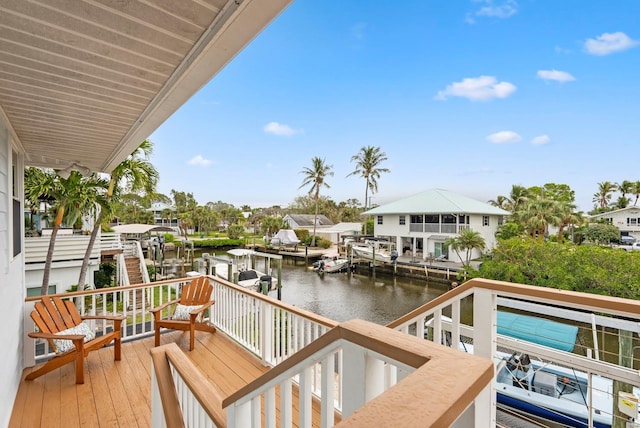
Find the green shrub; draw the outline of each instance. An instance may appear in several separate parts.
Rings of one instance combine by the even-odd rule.
[[[205,239],[201,240],[197,240],[193,242],[195,247],[205,248],[228,247],[236,247],[241,246],[245,243],[243,239]]]
[[[308,230],[304,229],[295,229],[294,232],[299,240],[306,243],[307,241],[310,242],[310,233]]]
[[[94,282],[95,288],[102,288],[111,286],[116,270],[116,263],[101,263],[99,268],[94,274]]]
[[[175,235],[174,235],[170,233],[165,233],[164,235],[165,243],[171,243],[175,241]]]
[[[231,239],[239,239],[244,231],[243,227],[239,225],[233,225],[228,228],[227,233],[228,237]]]

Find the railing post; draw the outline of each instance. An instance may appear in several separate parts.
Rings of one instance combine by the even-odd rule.
[[[474,292],[474,311],[473,318],[474,332],[473,336],[474,344],[474,355],[493,361],[493,358],[496,352],[497,332],[497,296],[495,291],[480,288],[476,288]],[[496,407],[497,403],[494,377],[490,384],[479,394],[474,403],[475,421],[474,426],[478,427],[491,426],[496,426]]]
[[[164,412],[163,408],[156,376],[154,367],[151,371],[151,418],[152,416],[151,424],[152,428],[162,428],[166,427],[166,422],[164,416]],[[153,364],[153,358],[152,360],[152,366]]]
[[[345,343],[342,348],[343,350],[343,356],[342,387],[343,391],[342,416],[343,421],[354,412],[365,404],[366,400],[365,385],[366,376],[365,371],[365,356],[363,351],[358,347],[349,343]]]
[[[260,312],[262,315],[260,328],[262,341],[261,348],[261,355],[263,364],[270,364],[273,360],[273,339],[274,335],[273,310],[273,306],[269,305],[259,299],[258,301],[262,309]]]

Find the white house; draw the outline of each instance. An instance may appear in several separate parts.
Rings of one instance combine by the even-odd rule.
[[[179,221],[176,214],[176,210],[173,206],[160,202],[155,202],[151,204],[151,207],[146,211],[152,211],[154,219],[154,224],[158,226],[162,226],[173,227],[177,228],[179,225]],[[164,217],[165,210],[169,210],[171,213],[170,218]]]
[[[317,230],[317,235],[332,242],[332,243],[337,244],[341,243],[343,237],[348,236],[360,235],[362,232],[362,223],[352,222],[342,222],[331,226],[322,228]]]
[[[590,216],[590,220],[594,222],[599,220],[603,220],[618,227],[620,231],[621,236],[630,236],[640,241],[640,207],[635,206],[628,207]]]
[[[24,166],[38,166],[63,170],[110,172],[131,153],[172,114],[215,75],[292,1],[290,0],[249,1],[223,0],[218,2],[181,2],[178,8],[171,2],[107,2],[103,4],[70,1],[60,2],[51,10],[45,2],[0,2],[0,14],[6,21],[1,30],[0,55],[4,58],[2,68],[7,73],[0,81],[0,234],[0,312],[2,316],[0,377],[3,381],[0,390],[0,425],[7,427],[24,367],[33,365],[33,356],[25,353],[25,300],[27,289],[25,250],[24,203]],[[58,292],[69,284],[56,284]]]
[[[454,259],[456,253],[451,253],[444,243],[448,238],[456,236],[461,230],[470,229],[479,233],[484,238],[487,248],[493,248],[496,242],[495,233],[509,212],[480,201],[442,189],[433,189],[388,204],[382,205],[367,211],[362,215],[373,216],[375,237],[385,238],[394,243],[400,254],[423,258],[444,256],[448,259]],[[480,252],[475,249],[473,257],[479,256]]]

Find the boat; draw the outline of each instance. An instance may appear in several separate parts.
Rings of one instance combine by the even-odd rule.
[[[526,353],[518,352],[511,353],[498,351],[496,362],[496,391],[498,405],[514,412],[533,417],[546,422],[569,427],[589,427],[589,401],[593,407],[593,428],[611,428],[612,424],[613,394],[613,380],[592,374],[590,384],[588,374],[574,369],[558,365]],[[498,334],[509,336],[514,338],[568,352],[573,350],[578,331],[577,327],[541,318],[499,311],[497,315]],[[619,408],[634,421],[627,423],[626,427],[640,427],[640,413],[638,412],[639,390],[635,389]],[[465,352],[473,353],[473,345],[459,341],[459,349]],[[443,331],[443,339],[450,343],[451,335],[449,331]],[[450,322],[450,318],[442,316],[443,326]],[[431,324],[432,319],[425,324],[428,328]]]
[[[397,258],[397,252],[391,249],[392,245],[389,241],[367,240],[362,244],[355,243],[351,244],[352,252],[355,257],[383,262],[394,262]]]
[[[332,273],[344,271],[348,270],[349,266],[349,259],[343,258],[337,253],[324,253],[321,259],[313,263],[313,268],[316,272],[321,273]]]
[[[269,241],[270,246],[287,247],[294,247],[294,249],[297,249],[297,245],[300,244],[300,240],[292,229],[280,229]]]
[[[269,273],[262,272],[254,267],[254,260],[257,253],[253,250],[249,249],[232,249],[227,252],[230,261],[227,263],[215,263],[215,270],[216,276],[233,282],[233,277],[237,272],[238,280],[237,284],[243,287],[251,289],[258,292],[264,292],[263,287],[267,287],[269,292],[277,290],[277,280]],[[231,269],[231,274],[228,273]]]

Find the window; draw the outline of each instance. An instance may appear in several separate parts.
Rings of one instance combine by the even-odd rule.
[[[41,287],[29,287],[31,288],[27,288],[27,297],[41,296]],[[49,285],[48,288],[48,294],[56,294],[56,285]]]
[[[483,226],[489,226],[490,222],[489,221],[489,216],[483,216],[482,218],[482,222]]]
[[[637,225],[637,218],[627,218],[627,225]]]
[[[466,224],[470,224],[469,221],[469,216],[465,215],[459,215],[458,222],[458,224],[464,225]]]
[[[411,223],[414,224],[422,224],[423,222],[423,216],[421,215],[411,215],[410,218]]]
[[[404,225],[406,224],[406,220],[404,215],[400,215],[402,216],[399,216],[399,225]]]
[[[378,225],[382,225],[383,223],[383,216],[379,215],[378,217],[377,215],[377,223]]]

